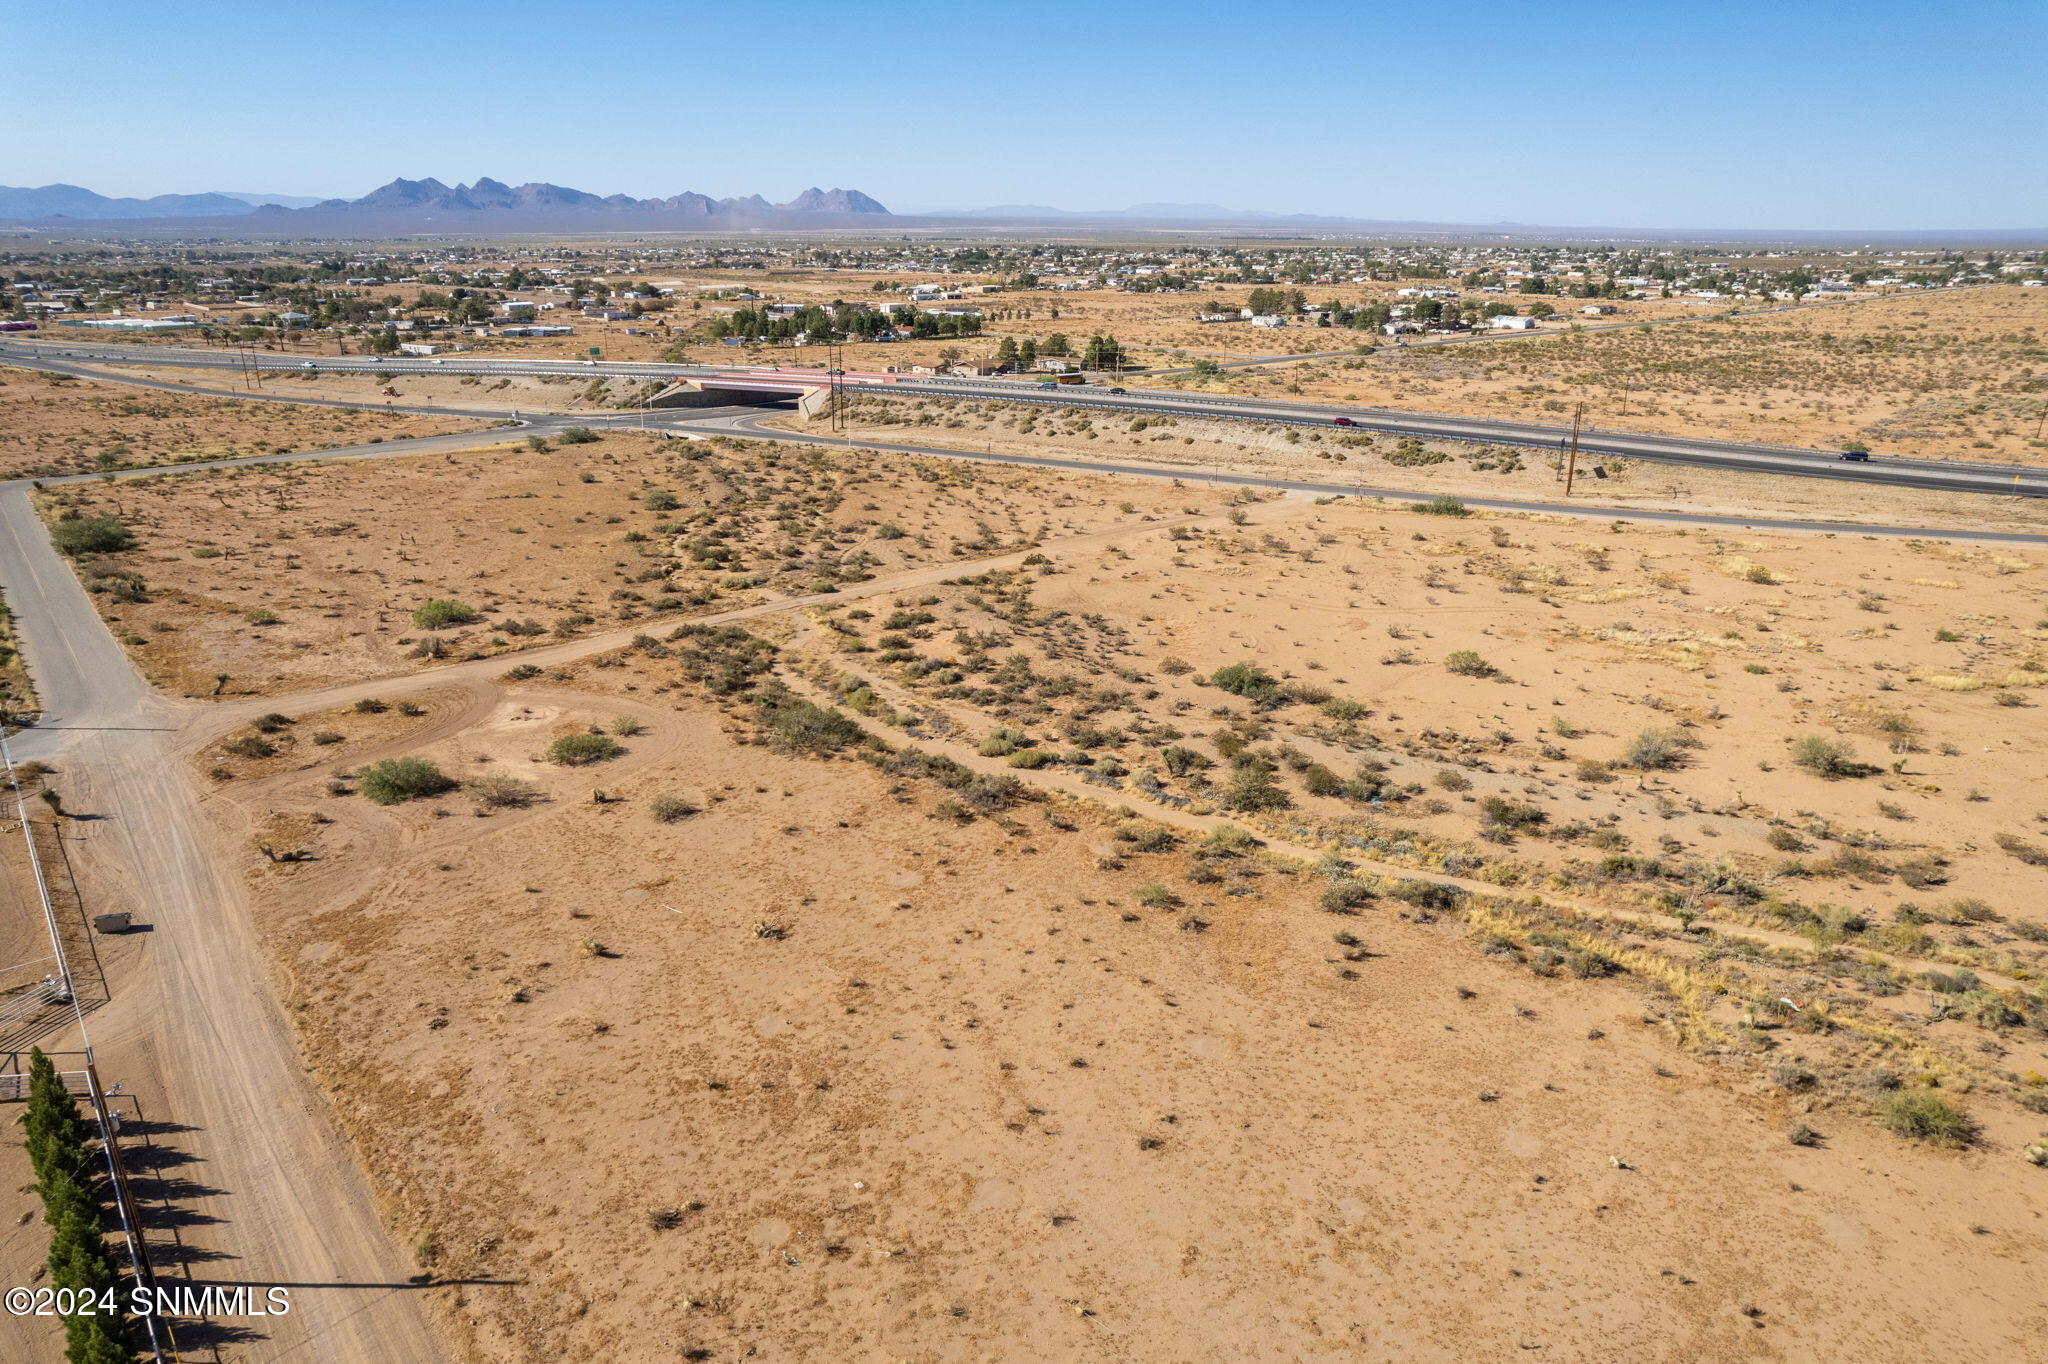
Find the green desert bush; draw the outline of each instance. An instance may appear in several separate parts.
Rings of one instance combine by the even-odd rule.
[[[432,762],[414,757],[384,759],[365,769],[358,777],[358,788],[365,797],[378,805],[389,805],[440,794],[457,785]]]
[[[1975,1140],[1978,1130],[1977,1124],[1946,1098],[1929,1090],[1902,1090],[1886,1094],[1875,1104],[1874,1115],[1880,1124],[1897,1135],[1953,1148],[1967,1147]]]
[[[1279,689],[1276,680],[1254,664],[1238,663],[1219,669],[1211,677],[1212,684],[1223,690],[1258,703],[1265,703],[1278,699]]]
[[[566,766],[583,766],[615,758],[624,751],[621,745],[609,735],[581,733],[560,736],[552,742],[546,753],[547,761]]]
[[[769,730],[773,746],[786,751],[821,756],[834,753],[863,737],[863,732],[855,721],[837,711],[818,706],[794,694],[780,693],[763,698],[758,707],[759,719]]]
[[[1820,735],[1806,735],[1795,741],[1792,750],[1792,760],[1794,764],[1830,780],[1859,775],[1864,769],[1855,759],[1852,748],[1845,742]]]
[[[1641,771],[1665,770],[1681,766],[1692,743],[1688,736],[1677,730],[1653,730],[1642,731],[1629,743],[1617,765]]]
[[[118,552],[131,547],[134,542],[132,533],[119,518],[111,515],[86,515],[66,512],[51,528],[51,540],[60,553],[74,557],[81,555]]]
[[[475,609],[458,601],[447,599],[429,599],[413,611],[412,618],[414,625],[423,629],[442,629],[449,626],[473,623],[480,617]]]

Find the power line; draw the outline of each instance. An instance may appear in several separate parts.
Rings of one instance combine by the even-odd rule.
[[[0,727],[0,762],[5,764],[8,782],[15,794],[16,808],[64,993],[71,1006],[85,1060],[85,1079],[119,1220],[121,1234],[137,1283],[153,1287],[154,1278],[140,1234],[139,1215],[135,1212],[116,1147],[116,1127],[106,1107],[104,1091],[100,1087],[83,1009],[77,996],[42,863],[33,837],[25,794],[14,765],[4,729]],[[165,1357],[154,1312],[142,1314],[153,1357],[161,1364]]]

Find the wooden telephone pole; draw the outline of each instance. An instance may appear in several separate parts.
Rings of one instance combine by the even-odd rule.
[[[1571,497],[1574,480],[1581,418],[1583,413],[1583,403],[1575,409],[1566,473],[1564,496]]]

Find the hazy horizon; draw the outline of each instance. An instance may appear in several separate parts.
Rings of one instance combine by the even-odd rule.
[[[1998,0],[1964,4],[1931,29],[1893,2],[1846,15],[1810,0],[1725,5],[1709,21],[1595,0],[1535,11],[1498,3],[1466,8],[1454,28],[1433,14],[1308,2],[1256,20],[1216,5],[1131,5],[1037,31],[975,14],[867,14],[796,0],[771,14],[692,10],[634,0],[578,17],[530,3],[434,6],[394,32],[324,0],[279,10],[241,0],[172,12],[119,0],[88,13],[10,6],[8,28],[20,52],[89,53],[99,70],[209,72],[202,80],[121,76],[50,83],[20,106],[0,183],[72,183],[115,198],[201,192],[232,183],[282,195],[356,197],[394,177],[554,182],[602,194],[790,197],[809,186],[859,188],[899,213],[1023,203],[1087,210],[1149,202],[1207,202],[1246,212],[1482,225],[1857,232],[2027,230],[2048,224],[2048,189],[2022,171],[2048,122],[2048,95],[2035,73],[2048,36],[2048,11]],[[707,68],[646,70],[638,59],[666,43]],[[959,118],[961,90],[989,116]],[[405,53],[441,53],[430,72]]]

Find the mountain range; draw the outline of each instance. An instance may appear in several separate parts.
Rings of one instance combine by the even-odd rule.
[[[1279,214],[1268,212],[1236,210],[1210,203],[1166,203],[1154,202],[1133,205],[1122,209],[1088,210],[1070,210],[1041,205],[1011,204],[964,210],[933,210],[925,216],[941,218],[1013,219],[1022,220],[1075,219],[1096,220],[1140,220],[1162,222],[1250,222],[1271,220],[1285,222],[1348,221],[1305,214]]]
[[[166,194],[145,198],[111,198],[74,185],[58,183],[34,188],[0,186],[0,219],[40,219],[123,220],[202,217],[248,214],[263,203],[301,208],[319,202],[311,197],[220,191],[186,194]]]
[[[719,199],[693,192],[646,200],[618,194],[604,196],[540,181],[514,186],[484,176],[470,184],[447,185],[435,179],[395,179],[361,197],[318,200],[222,193],[159,195],[148,199],[110,198],[69,184],[26,188],[0,187],[0,219],[23,221],[63,219],[71,222],[218,219],[222,228],[263,230],[338,227],[386,230],[573,228],[578,226],[671,229],[826,224],[843,219],[890,216],[887,208],[859,190],[809,188],[787,203],[775,204],[758,195]]]
[[[514,186],[486,177],[467,185],[448,186],[434,179],[412,180],[396,179],[356,200],[329,199],[302,211],[316,215],[467,214],[511,213],[537,215],[584,214],[627,215],[674,215],[680,219],[769,218],[785,215],[888,215],[886,207],[860,191],[808,189],[786,204],[773,204],[757,194],[741,198],[715,199],[690,191],[663,198],[639,199],[620,194],[604,196],[540,181]]]
[[[1759,242],[1840,242],[1903,244],[2034,245],[2048,239],[2048,230],[1900,232],[1551,226],[1510,223],[1466,224],[1418,219],[1367,219],[1236,210],[1209,203],[1143,203],[1120,209],[1074,211],[1029,203],[896,214],[860,190],[810,188],[783,204],[757,195],[717,199],[692,191],[648,200],[620,194],[602,196],[541,181],[514,186],[486,177],[469,184],[446,185],[435,179],[395,179],[359,198],[325,199],[233,191],[113,199],[67,183],[25,188],[0,186],[0,220],[13,234],[76,235],[116,229],[184,236],[196,231],[224,237],[274,238],[323,237],[356,238],[432,233],[811,230],[880,228],[888,232],[934,231],[955,236],[969,220],[980,230],[1015,235],[1054,225],[1070,231],[1300,234],[1304,230],[1423,236],[1467,240]]]

